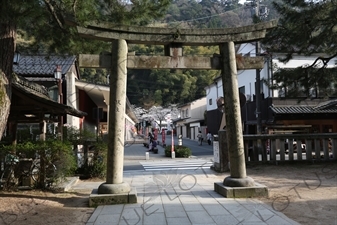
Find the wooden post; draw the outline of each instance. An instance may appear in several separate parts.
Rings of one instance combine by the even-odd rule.
[[[40,160],[39,177],[39,181],[38,181],[40,189],[45,187],[46,176],[46,172],[45,149],[39,149]],[[46,123],[43,119],[39,124],[40,137],[40,141],[45,141],[46,137],[45,135],[46,133]]]

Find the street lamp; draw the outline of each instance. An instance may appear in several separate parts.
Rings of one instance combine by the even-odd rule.
[[[61,104],[63,104],[63,100],[62,85],[62,70],[60,65],[57,65],[55,70],[54,71],[54,77],[57,81],[58,85],[58,91],[59,97],[58,102]],[[59,125],[58,123],[59,135],[61,141],[63,137],[63,116],[61,115],[59,115]]]
[[[20,54],[17,50],[16,52],[15,50],[13,60],[13,64],[18,64],[20,59]]]

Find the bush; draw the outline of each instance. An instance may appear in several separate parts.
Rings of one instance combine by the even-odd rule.
[[[92,177],[101,178],[105,178],[106,174],[107,158],[107,150],[108,148],[107,143],[99,141],[100,142],[95,142],[91,150],[92,152],[93,150],[93,156],[89,158],[91,159],[86,161],[85,161],[82,166],[78,168],[77,172],[79,175],[80,173],[82,178],[94,178]]]
[[[28,141],[15,145],[1,146],[0,150],[0,154],[3,158],[7,153],[13,153],[17,155],[21,158],[28,158],[38,160],[38,163],[35,165],[39,167],[38,176],[40,176],[41,169],[40,164],[38,159],[42,157],[44,158],[46,165],[45,164],[46,174],[48,181],[52,183],[62,181],[66,176],[73,175],[76,168],[76,161],[72,149],[72,145],[67,142],[63,142],[59,140],[49,140],[45,141],[38,141],[32,142]],[[47,171],[50,170],[50,173]]]
[[[184,146],[174,146],[175,156],[176,157],[188,158],[189,157],[192,155],[191,151],[188,147]],[[173,146],[169,145],[165,147],[165,156],[167,157],[171,157],[171,147]]]

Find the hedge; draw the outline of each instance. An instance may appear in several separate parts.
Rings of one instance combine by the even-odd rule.
[[[189,148],[185,146],[174,146],[175,156],[176,157],[187,158],[191,156],[192,154],[190,148]],[[171,147],[173,146],[169,145],[165,147],[165,156],[167,157],[171,157]]]

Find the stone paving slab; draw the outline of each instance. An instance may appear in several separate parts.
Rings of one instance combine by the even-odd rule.
[[[214,182],[222,182],[224,174],[220,175],[210,169],[206,169],[201,173],[196,170],[172,171],[165,171],[145,172],[138,171],[134,172],[130,171],[124,174],[125,180],[131,181],[131,186],[137,190],[138,198],[138,202],[134,204],[110,205],[102,206],[98,206],[86,224],[89,225],[99,225],[104,224],[115,225],[152,225],[192,225],[203,224],[222,225],[226,224],[235,225],[243,224],[256,225],[263,224],[272,225],[276,224],[291,225],[298,225],[298,223],[288,218],[280,212],[276,211],[269,206],[255,199],[237,199],[225,198],[214,191]],[[195,185],[189,185],[189,189],[179,184],[181,177],[186,182],[195,182]],[[79,189],[83,189],[86,182],[78,182],[71,188],[74,190]],[[97,188],[102,182],[91,182],[88,188]],[[192,179],[186,179],[186,175],[188,175]]]

